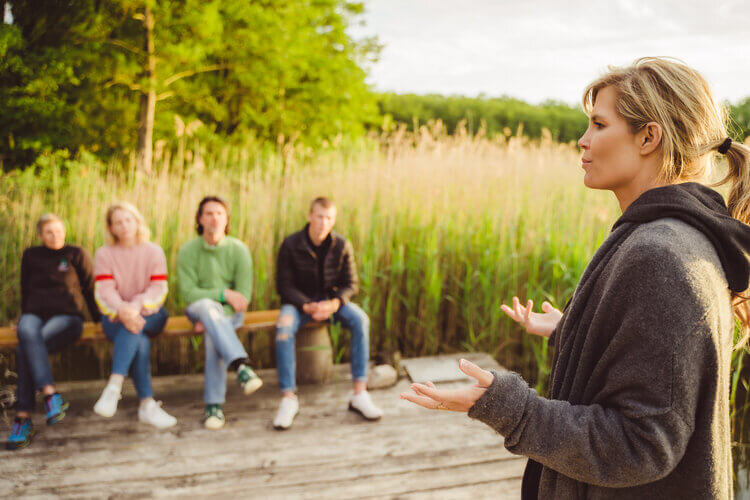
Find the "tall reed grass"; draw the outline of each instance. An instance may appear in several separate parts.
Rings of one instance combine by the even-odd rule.
[[[85,155],[75,160],[49,159],[43,167],[5,175],[0,182],[0,271],[5,278],[1,283],[0,323],[6,324],[19,316],[18,277],[22,249],[35,243],[34,222],[46,210],[60,214],[67,223],[69,240],[93,251],[103,243],[105,208],[114,200],[130,200],[142,210],[152,229],[152,239],[163,247],[173,271],[179,246],[194,236],[194,216],[197,203],[205,194],[221,194],[231,204],[231,233],[247,243],[253,255],[255,282],[251,308],[266,309],[280,305],[274,287],[275,256],[283,236],[302,228],[310,200],[319,195],[330,195],[340,207],[336,230],[351,238],[361,278],[359,301],[372,318],[372,346],[375,353],[400,351],[403,356],[417,356],[457,350],[486,350],[509,368],[518,370],[542,389],[549,367],[546,342],[523,333],[499,309],[514,295],[563,306],[596,248],[606,236],[619,211],[611,194],[584,189],[577,149],[571,144],[554,143],[548,136],[533,142],[521,136],[501,135],[490,140],[481,132],[471,136],[462,128],[450,136],[438,121],[413,132],[402,129],[349,147],[335,146],[301,163],[294,151],[265,154],[229,148],[209,154],[201,144],[181,142],[174,151],[159,150],[155,175],[143,177],[126,158],[103,166]],[[183,347],[159,354],[163,366],[178,364],[180,372],[200,369],[200,360]],[[172,271],[168,306],[174,314],[183,308]],[[267,342],[257,355],[260,364],[272,364],[272,348]],[[346,360],[347,337],[336,335],[336,351]],[[735,364],[740,367],[745,356],[737,353]],[[736,387],[744,383],[737,373]]]
[[[249,244],[254,263],[255,287],[250,308],[267,309],[280,305],[274,287],[275,256],[283,237],[303,226],[310,200],[319,195],[330,195],[340,207],[336,230],[350,238],[356,251],[362,291],[356,299],[372,317],[372,351],[415,356],[461,350],[487,351],[506,367],[519,371],[543,393],[550,363],[546,341],[525,334],[499,310],[514,295],[564,306],[592,255],[620,213],[611,194],[584,189],[576,147],[551,141],[548,135],[533,143],[519,135],[488,138],[481,132],[472,136],[461,127],[450,137],[438,121],[413,133],[404,129],[349,146],[337,144],[315,155],[286,148],[275,153],[228,147],[217,151],[184,137],[174,150],[158,147],[156,174],[146,177],[136,171],[131,157],[103,165],[84,154],[73,160],[58,156],[43,158],[37,168],[0,177],[0,294],[0,325],[14,321],[19,313],[19,268],[22,249],[36,243],[34,221],[47,210],[60,214],[67,223],[69,241],[93,251],[104,242],[103,215],[113,200],[130,200],[142,210],[152,229],[152,239],[164,248],[172,272],[180,245],[194,236],[194,214],[198,202],[205,194],[221,194],[231,203],[231,233]],[[750,358],[745,349],[734,351],[731,397],[736,460],[747,463],[747,413]],[[105,377],[110,363],[108,345],[78,346],[55,356],[55,372],[58,378]],[[194,372],[203,369],[198,338],[159,340],[152,352],[152,365],[157,373]],[[273,344],[269,335],[259,334],[244,338],[256,367],[273,364]],[[348,359],[348,344],[345,332],[332,330],[336,359]],[[181,313],[174,272],[170,273],[168,307],[172,313]]]

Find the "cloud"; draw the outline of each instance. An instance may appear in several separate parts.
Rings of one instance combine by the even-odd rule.
[[[737,28],[750,25],[750,4],[730,0],[708,3],[696,0],[649,2],[643,0],[587,1],[529,0],[525,2],[473,0],[460,3],[434,0],[371,0],[366,3],[366,26],[351,29],[353,36],[377,35],[385,46],[379,62],[371,68],[370,81],[377,89],[421,93],[512,95],[534,102],[552,98],[576,103],[585,84],[611,64],[622,65],[644,55],[667,55],[677,57],[699,69],[714,86],[719,97],[734,100],[750,94],[750,44],[750,30]]]

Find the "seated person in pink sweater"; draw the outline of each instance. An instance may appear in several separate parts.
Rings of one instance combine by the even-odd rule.
[[[115,414],[125,376],[130,375],[134,383],[140,402],[138,414],[139,420],[159,428],[167,428],[176,425],[176,419],[161,408],[161,402],[156,402],[152,395],[150,368],[150,337],[154,337],[163,330],[168,315],[163,305],[167,295],[167,267],[164,252],[159,246],[149,241],[149,230],[138,210],[129,203],[116,203],[107,209],[106,222],[110,243],[98,249],[94,258],[95,298],[103,316],[102,327],[105,334],[114,345],[112,374],[101,396],[94,407],[94,412],[104,417],[111,417]]]

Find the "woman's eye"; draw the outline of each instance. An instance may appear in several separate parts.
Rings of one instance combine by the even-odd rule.
[[[598,122],[594,122],[594,125],[598,128],[602,128],[604,125],[602,123]]]

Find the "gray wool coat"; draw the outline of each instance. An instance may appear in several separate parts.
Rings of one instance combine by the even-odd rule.
[[[553,335],[556,350],[549,399],[541,397],[513,372],[496,372],[492,385],[470,410],[468,415],[485,423],[503,435],[508,451],[526,456],[541,464],[538,494],[539,499],[577,498],[688,499],[709,498],[729,499],[733,497],[729,408],[730,362],[734,323],[727,280],[714,247],[698,229],[674,218],[663,218],[640,224],[626,223],[616,227],[594,256]]]

